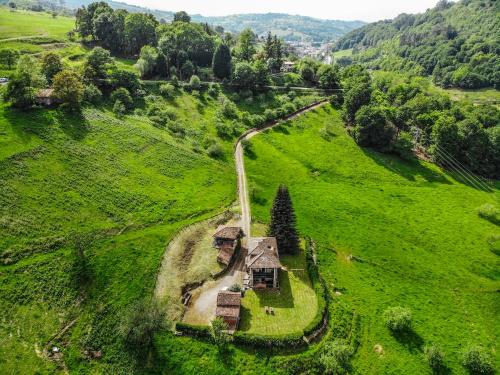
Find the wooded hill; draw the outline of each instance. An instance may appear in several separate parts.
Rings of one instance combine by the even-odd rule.
[[[499,16],[500,2],[492,0],[464,0],[454,3],[442,0],[435,7],[421,14],[402,14],[392,20],[385,20],[370,24],[349,33],[337,42],[336,48],[340,50],[353,49],[352,59],[365,64],[372,69],[407,71],[423,75],[432,75],[436,83],[446,87],[453,86],[469,89],[488,87],[500,88],[500,20]]]
[[[359,27],[363,26],[366,22],[358,21],[325,20],[297,15],[292,15],[277,13],[269,13],[265,14],[241,14],[213,17],[207,17],[200,15],[191,15],[193,21],[200,23],[207,23],[214,26],[221,26],[227,31],[234,33],[240,32],[246,28],[250,28],[258,35],[265,35],[269,30],[281,37],[286,41],[299,41],[303,40],[315,42],[325,42],[335,40],[349,32]],[[151,13],[159,20],[163,19],[168,22],[173,20],[174,12],[170,11],[148,9],[143,7],[137,6],[115,1],[106,1],[114,9],[123,9],[133,13]],[[89,5],[92,1],[90,0],[68,0],[65,5],[74,9]]]

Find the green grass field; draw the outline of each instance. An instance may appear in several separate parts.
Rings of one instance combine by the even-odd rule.
[[[284,256],[280,258],[281,262],[289,271],[280,271],[279,283],[280,287],[279,293],[271,291],[260,291],[248,290],[242,300],[242,309],[240,330],[254,334],[274,335],[279,334],[288,334],[302,331],[313,319],[317,311],[318,301],[307,274],[305,257],[303,253],[296,256]],[[274,308],[274,314],[265,313],[265,305]]]
[[[404,162],[395,157],[359,148],[345,132],[338,112],[328,107],[316,111],[252,139],[253,155],[246,158],[246,167],[252,193],[252,219],[265,223],[269,221],[269,207],[279,183],[288,184],[295,206],[299,230],[317,241],[320,270],[332,291],[341,291],[333,303],[333,312],[340,306],[346,306],[361,316],[360,344],[353,361],[356,374],[422,374],[431,372],[422,355],[424,344],[437,343],[447,355],[445,361],[453,373],[466,373],[460,364],[461,352],[468,344],[481,344],[495,358],[497,369],[500,364],[497,345],[500,328],[498,317],[500,300],[497,292],[500,286],[499,257],[490,250],[488,240],[500,234],[499,227],[479,217],[475,209],[487,202],[499,206],[499,193],[489,194],[461,184],[434,165],[418,161]],[[414,329],[413,334],[397,339],[389,333],[382,318],[383,311],[390,306],[407,306],[413,311]],[[321,137],[321,131],[327,125],[333,134],[328,140]],[[380,355],[373,350],[377,344],[382,346],[384,354]],[[333,320],[333,328],[340,323]]]
[[[0,103],[0,269],[0,310],[4,318],[0,327],[0,362],[7,373],[52,372],[56,366],[41,354],[51,338],[76,317],[76,324],[65,336],[52,342],[62,348],[67,366],[75,371],[112,372],[128,372],[135,364],[123,347],[119,331],[128,307],[137,300],[151,297],[165,246],[176,232],[187,225],[223,211],[235,200],[235,176],[232,152],[234,138],[219,139],[215,129],[220,102],[206,94],[197,97],[178,91],[174,98],[167,100],[157,98],[156,102],[174,111],[185,132],[182,136],[154,127],[145,116],[128,115],[121,119],[116,118],[106,105],[95,108],[85,107],[81,114],[70,114],[57,110],[35,109],[27,111],[18,111]],[[74,254],[75,242],[82,237],[91,239],[84,243],[91,281],[85,289],[75,281],[76,263]],[[238,107],[260,114],[265,107],[279,104],[283,100],[271,93],[251,101],[242,101]],[[220,143],[225,155],[219,159],[209,158],[203,145],[214,140]],[[87,361],[82,358],[82,351],[89,348],[98,348],[106,354],[103,361]],[[303,101],[315,100],[314,96],[304,96]]]
[[[66,33],[74,28],[74,18],[59,16],[53,18],[51,14],[44,12],[36,12],[21,10],[17,10],[13,11],[2,7],[0,10],[0,43],[7,39],[16,38],[49,37],[56,38],[62,40],[66,39]]]
[[[493,89],[467,90],[453,89],[447,89],[445,90],[453,100],[462,100],[469,101],[476,104],[487,104],[494,105],[500,108],[500,91]]]

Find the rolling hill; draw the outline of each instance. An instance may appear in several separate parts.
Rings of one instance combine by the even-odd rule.
[[[226,30],[235,33],[242,31],[245,28],[251,28],[257,35],[263,35],[270,31],[280,36],[287,41],[293,41],[302,40],[320,43],[336,40],[347,33],[366,24],[360,21],[325,20],[297,15],[293,15],[274,13],[267,14],[243,14],[215,17],[207,17],[200,15],[192,15],[193,21],[218,26],[222,26]],[[169,21],[173,19],[173,12],[154,9],[147,9],[142,7],[131,5],[122,2],[111,1],[107,2],[114,8],[119,9],[125,9],[130,12],[150,12],[159,19],[163,19]],[[77,8],[83,5],[87,5],[93,1],[89,0],[69,0],[65,2],[68,7]]]
[[[440,1],[436,7],[421,14],[402,14],[392,20],[386,20],[366,25],[345,35],[336,44],[337,50],[346,50],[353,49],[352,59],[375,69],[405,71],[425,75],[432,75],[436,83],[446,87],[453,86],[469,89],[488,87],[500,88],[500,2],[491,0],[463,0],[456,2]]]

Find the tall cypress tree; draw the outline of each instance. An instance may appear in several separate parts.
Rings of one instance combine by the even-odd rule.
[[[297,254],[299,251],[299,237],[296,228],[296,219],[290,195],[286,186],[280,185],[276,194],[271,211],[271,222],[268,231],[268,235],[276,237],[278,248],[280,254]]]
[[[218,78],[221,79],[227,78],[231,78],[231,55],[229,47],[224,43],[219,44],[214,53],[213,58],[212,66],[214,75]]]

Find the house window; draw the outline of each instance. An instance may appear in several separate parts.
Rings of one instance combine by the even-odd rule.
[[[266,273],[270,273],[274,271],[273,270],[272,268],[266,268],[265,271]]]
[[[255,272],[259,272],[262,270],[259,268],[255,268],[254,270]]]

